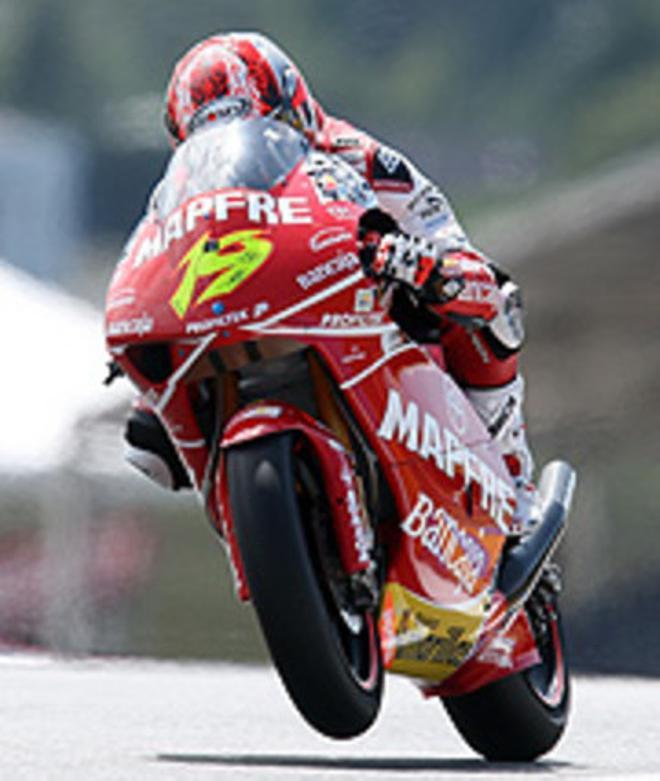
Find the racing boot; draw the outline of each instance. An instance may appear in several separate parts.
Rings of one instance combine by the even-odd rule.
[[[538,491],[533,481],[534,461],[527,440],[522,409],[524,396],[524,380],[519,374],[513,381],[503,386],[492,388],[470,388],[465,391],[475,410],[501,448],[505,462],[514,482],[516,493],[516,510],[514,516],[514,529],[522,534],[531,525],[534,515],[533,511],[538,499]]]

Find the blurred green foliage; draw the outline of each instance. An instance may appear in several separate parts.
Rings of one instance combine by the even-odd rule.
[[[396,127],[427,136],[439,144],[455,144],[470,153],[509,136],[530,140],[527,147],[496,147],[504,161],[523,148],[545,176],[561,176],[658,138],[660,131],[657,90],[660,73],[660,4],[655,0],[481,0],[358,0],[349,3],[324,0],[198,0],[193,4],[159,0],[20,0],[0,0],[0,101],[34,114],[54,116],[81,129],[99,144],[110,143],[104,130],[109,111],[135,95],[161,94],[174,61],[192,42],[213,32],[234,29],[258,29],[276,38],[298,61],[321,101],[333,111],[375,131],[388,134]],[[154,127],[161,120],[153,111]]]

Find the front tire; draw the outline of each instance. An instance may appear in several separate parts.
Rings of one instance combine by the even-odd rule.
[[[375,719],[380,707],[383,676],[375,616],[369,612],[359,612],[339,603],[338,594],[345,593],[332,580],[343,576],[335,560],[322,484],[310,454],[296,451],[296,436],[287,433],[272,436],[230,449],[226,456],[229,493],[236,535],[253,603],[274,663],[291,698],[307,721],[325,735],[336,738],[353,737],[365,731]]]

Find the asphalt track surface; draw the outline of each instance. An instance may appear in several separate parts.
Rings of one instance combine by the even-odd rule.
[[[38,656],[0,655],[0,779],[134,780],[169,779],[379,779],[478,779],[522,777],[545,778],[660,778],[660,682],[619,678],[576,679],[572,722],[561,744],[546,758],[532,765],[493,765],[481,761],[461,742],[438,703],[423,701],[409,681],[390,678],[381,716],[367,735],[349,742],[334,742],[316,735],[298,718],[273,672],[262,668],[108,660],[57,660]]]

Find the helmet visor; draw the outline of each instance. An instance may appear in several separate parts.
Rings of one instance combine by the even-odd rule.
[[[283,123],[260,117],[254,117],[215,123],[194,134],[177,148],[168,166],[157,199],[156,207],[162,218],[192,197],[221,188],[245,188],[257,190],[269,190],[281,182],[308,152],[308,143],[302,135]]]

